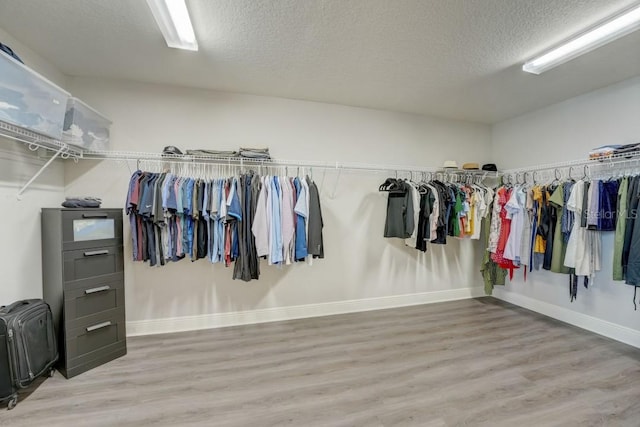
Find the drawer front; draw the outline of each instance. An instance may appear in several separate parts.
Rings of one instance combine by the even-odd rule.
[[[106,352],[107,353],[111,351],[126,340],[124,308],[109,311],[97,316],[92,317],[93,321],[81,327],[67,330],[66,335],[66,349],[68,365],[75,365],[84,363],[88,360],[94,359]]]
[[[95,247],[84,249],[64,252],[64,256],[63,277],[65,282],[70,282],[119,273],[124,271],[123,260],[123,250],[122,246],[108,246],[106,247]]]
[[[66,378],[71,378],[113,360],[125,355],[127,354],[126,342],[122,341],[105,349],[101,350],[99,355],[92,359],[83,358],[80,360],[76,360],[73,364],[67,365],[65,369],[62,371]]]
[[[120,280],[100,283],[79,289],[67,290],[64,291],[64,300],[65,321],[68,326],[80,322],[89,317],[124,306],[124,282]]]
[[[62,228],[63,250],[71,250],[101,246],[115,246],[122,245],[123,240],[122,235],[123,227],[122,210],[114,209],[107,210],[89,209],[71,209],[62,211]]]

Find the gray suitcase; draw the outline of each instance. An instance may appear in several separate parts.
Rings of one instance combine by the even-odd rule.
[[[37,378],[45,374],[52,375],[54,371],[54,365],[58,359],[57,342],[51,310],[47,304],[38,299],[30,299],[16,302],[8,306],[0,307],[0,401],[8,401],[8,409],[12,409],[17,403],[18,389],[27,387]]]

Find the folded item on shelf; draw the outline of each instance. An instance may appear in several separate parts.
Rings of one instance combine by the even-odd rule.
[[[190,149],[186,151],[186,155],[203,156],[208,156],[229,157],[238,157],[239,152],[230,150],[221,150],[199,149]]]
[[[589,159],[594,160],[607,158],[616,155],[632,154],[636,153],[640,153],[640,143],[634,143],[632,144],[628,144],[622,145],[614,144],[597,147],[593,149],[589,152]]]
[[[101,199],[96,197],[66,197],[64,203],[63,201],[61,205],[66,208],[99,208],[101,204]]]
[[[621,154],[631,152],[635,152],[640,151],[640,143],[635,143],[631,144],[626,144],[621,146],[615,150],[617,154]]]
[[[239,153],[241,157],[244,157],[258,159],[270,159],[269,148],[252,148],[240,147]]]
[[[269,149],[268,147],[264,148],[255,148],[241,147],[240,146],[239,151],[250,151],[267,153],[267,154],[269,153]]]

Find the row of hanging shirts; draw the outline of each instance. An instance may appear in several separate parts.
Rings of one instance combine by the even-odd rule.
[[[640,196],[640,178],[633,169],[623,168],[606,171],[611,165],[594,165],[606,170],[592,173],[585,165],[581,178],[575,177],[571,167],[565,175],[558,169],[554,170],[552,178],[545,183],[539,182],[540,173],[531,173],[534,182],[529,182],[525,173],[507,176],[507,183],[497,188],[493,202],[488,250],[492,261],[512,275],[515,268],[523,267],[524,272],[542,269],[557,273],[569,275],[569,294],[571,302],[577,298],[578,276],[584,276],[583,283],[587,288],[595,275],[602,267],[602,232],[615,232],[612,274],[612,279],[634,286],[634,307],[636,307],[636,292],[640,282],[640,221],[636,221]]]
[[[273,175],[262,176],[252,172],[220,178],[207,177],[206,169],[187,170],[183,167],[176,172],[191,172],[191,176],[169,172],[146,172],[138,170],[132,174],[127,195],[126,208],[130,222],[134,261],[148,261],[150,265],[163,265],[186,258],[191,260],[206,259],[213,263],[235,264],[233,278],[247,281],[259,278],[260,271],[259,258],[266,258],[268,265],[282,265],[324,257],[323,224],[318,188],[310,177],[292,177]]]
[[[427,251],[427,244],[447,244],[447,237],[480,239],[482,223],[488,216],[488,207],[493,197],[493,190],[481,183],[481,175],[464,174],[461,179],[458,174],[439,174],[429,174],[434,179],[428,180],[425,173],[423,180],[416,182],[411,179],[388,178],[377,189],[388,193],[384,237],[389,238],[400,238],[405,240],[405,244],[423,252]],[[446,182],[436,178],[446,177],[457,182]]]

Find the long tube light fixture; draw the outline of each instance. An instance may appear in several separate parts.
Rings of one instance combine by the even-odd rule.
[[[620,14],[604,23],[593,28],[563,44],[525,63],[522,67],[523,71],[531,73],[536,75],[553,68],[626,35],[640,28],[640,4]]]
[[[168,47],[194,51],[198,51],[198,45],[186,5],[184,0],[147,0],[147,3],[164,37]]]

